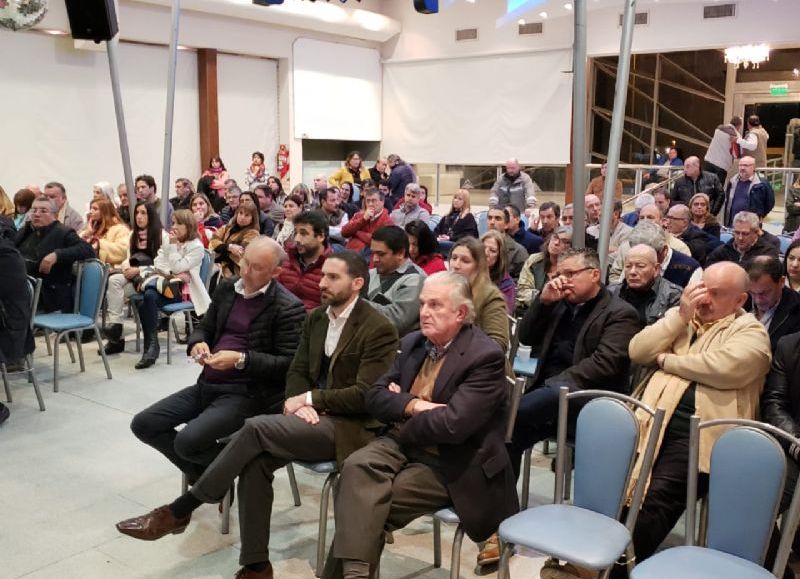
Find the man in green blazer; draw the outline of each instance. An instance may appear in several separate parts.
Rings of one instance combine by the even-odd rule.
[[[358,294],[370,276],[363,259],[352,251],[331,254],[323,265],[320,285],[323,305],[311,312],[305,324],[299,346],[288,372],[283,415],[261,415],[248,419],[193,487],[173,502],[144,515],[116,524],[121,533],[144,540],[154,540],[170,533],[181,533],[188,525],[193,511],[203,503],[219,502],[238,475],[239,516],[241,541],[240,562],[243,566],[235,576],[239,579],[272,579],[273,573],[269,558],[269,540],[274,471],[294,460],[313,462],[335,460],[341,464],[349,454],[367,444],[383,425],[367,414],[363,395],[392,365],[398,346],[398,336],[395,327]]]

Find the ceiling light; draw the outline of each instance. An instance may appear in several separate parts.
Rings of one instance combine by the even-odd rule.
[[[733,64],[738,68],[741,64],[746,69],[751,65],[757,69],[761,63],[769,60],[769,45],[763,44],[751,44],[747,45],[730,47],[725,49],[725,62]]]
[[[518,25],[522,26],[525,25],[526,22],[525,19],[519,19],[518,21]]]
[[[544,19],[547,19],[548,17],[548,13],[545,11],[543,11],[539,13],[539,16]]]
[[[67,32],[61,30],[53,29],[47,29],[43,31],[47,34],[59,36],[67,35]]]
[[[566,10],[570,11],[574,8],[573,7],[572,3],[568,2],[563,5]]]

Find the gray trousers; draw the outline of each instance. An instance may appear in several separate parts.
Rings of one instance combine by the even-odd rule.
[[[386,530],[400,529],[421,516],[432,513],[451,504],[443,477],[436,465],[436,457],[401,447],[397,441],[389,437],[381,437],[351,455],[343,465],[334,503],[336,528],[331,554],[335,561],[329,557],[323,578],[341,577],[341,560],[355,560],[369,563],[373,574],[379,561]]]
[[[334,427],[335,419],[321,415],[318,425],[311,425],[296,416],[272,415],[260,415],[246,420],[244,425],[233,437],[192,488],[190,492],[198,499],[208,503],[219,502],[238,476],[239,521],[241,540],[240,565],[269,561],[270,521],[274,494],[273,487],[274,471],[294,460],[300,460],[313,462],[335,460]]]

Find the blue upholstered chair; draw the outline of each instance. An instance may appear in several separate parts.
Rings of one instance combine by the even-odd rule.
[[[517,544],[557,559],[599,572],[606,578],[611,567],[623,553],[630,549],[632,533],[652,464],[656,443],[664,417],[663,409],[654,410],[635,399],[611,391],[587,390],[570,393],[565,386],[560,390],[559,401],[556,470],[556,486],[553,504],[536,507],[521,512],[501,522],[498,533],[502,545],[498,578],[507,579],[510,555]],[[563,503],[569,402],[573,400],[591,398],[578,413],[575,441],[574,499],[572,504]],[[620,520],[639,443],[639,423],[632,408],[652,415],[652,426],[642,458],[641,474],[634,488],[630,507],[624,525]]]
[[[53,349],[54,363],[54,391],[58,392],[59,343],[64,337],[68,339],[70,334],[75,334],[81,372],[86,371],[79,332],[86,330],[94,330],[95,336],[104,365],[108,380],[112,379],[111,373],[103,346],[99,327],[97,321],[106,288],[106,284],[108,273],[105,264],[95,258],[80,263],[78,269],[74,313],[53,313],[34,315],[34,328],[44,330],[49,345],[49,332],[56,332]]]
[[[687,493],[686,537],[684,546],[667,549],[648,558],[633,569],[631,579],[662,579],[684,577],[695,579],[769,579],[783,576],[800,511],[800,493],[795,488],[790,508],[783,516],[781,540],[771,574],[763,565],[771,532],[781,500],[786,470],[786,458],[783,450],[774,437],[780,438],[789,444],[800,444],[800,440],[773,426],[749,420],[729,419],[712,420],[701,423],[698,416],[691,418],[690,433],[689,478]],[[712,450],[709,478],[707,536],[705,546],[695,546],[695,528],[700,430],[721,426],[735,426],[719,437]]]
[[[429,229],[433,232],[438,225],[442,218],[442,216],[432,214],[428,222]]]
[[[26,354],[23,363],[23,370],[16,372],[8,372],[7,368],[5,363],[0,363],[0,370],[4,384],[6,394],[7,402],[12,403],[12,395],[8,378],[8,374],[23,373],[28,374],[28,380],[33,386],[39,405],[40,411],[45,411],[45,406],[33,368],[33,352]],[[37,308],[42,282],[41,278],[35,278],[28,275],[26,287],[29,293],[31,318],[28,322],[33,329],[33,320]]]
[[[480,211],[475,215],[477,223],[478,231],[481,236],[488,231],[488,211]]]

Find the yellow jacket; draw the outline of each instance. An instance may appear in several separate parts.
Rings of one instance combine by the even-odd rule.
[[[693,329],[680,318],[678,306],[669,310],[662,319],[638,333],[629,343],[629,354],[632,362],[649,367],[655,366],[658,354],[667,353],[661,370],[657,370],[648,381],[640,397],[646,405],[665,409],[664,427],[668,424],[682,396],[689,385],[695,383],[695,413],[704,421],[721,418],[757,419],[760,395],[771,363],[771,350],[769,337],[764,327],[753,315],[741,310],[697,331],[697,338],[692,343]],[[701,430],[699,450],[699,464],[702,472],[709,472],[711,449],[726,427],[718,427]],[[651,422],[648,414],[637,411],[641,426],[639,449],[641,455],[644,449]],[[642,466],[637,462],[634,470],[631,489]],[[657,444],[657,454],[664,435],[663,428]]]
[[[334,172],[328,179],[329,185],[339,187],[345,182],[354,183],[353,176],[347,168],[343,166]],[[363,181],[371,178],[368,169],[362,167],[360,174],[361,180]]]
[[[131,231],[125,224],[120,223],[110,227],[104,236],[99,239],[98,259],[110,266],[118,266],[126,260],[129,248]]]

